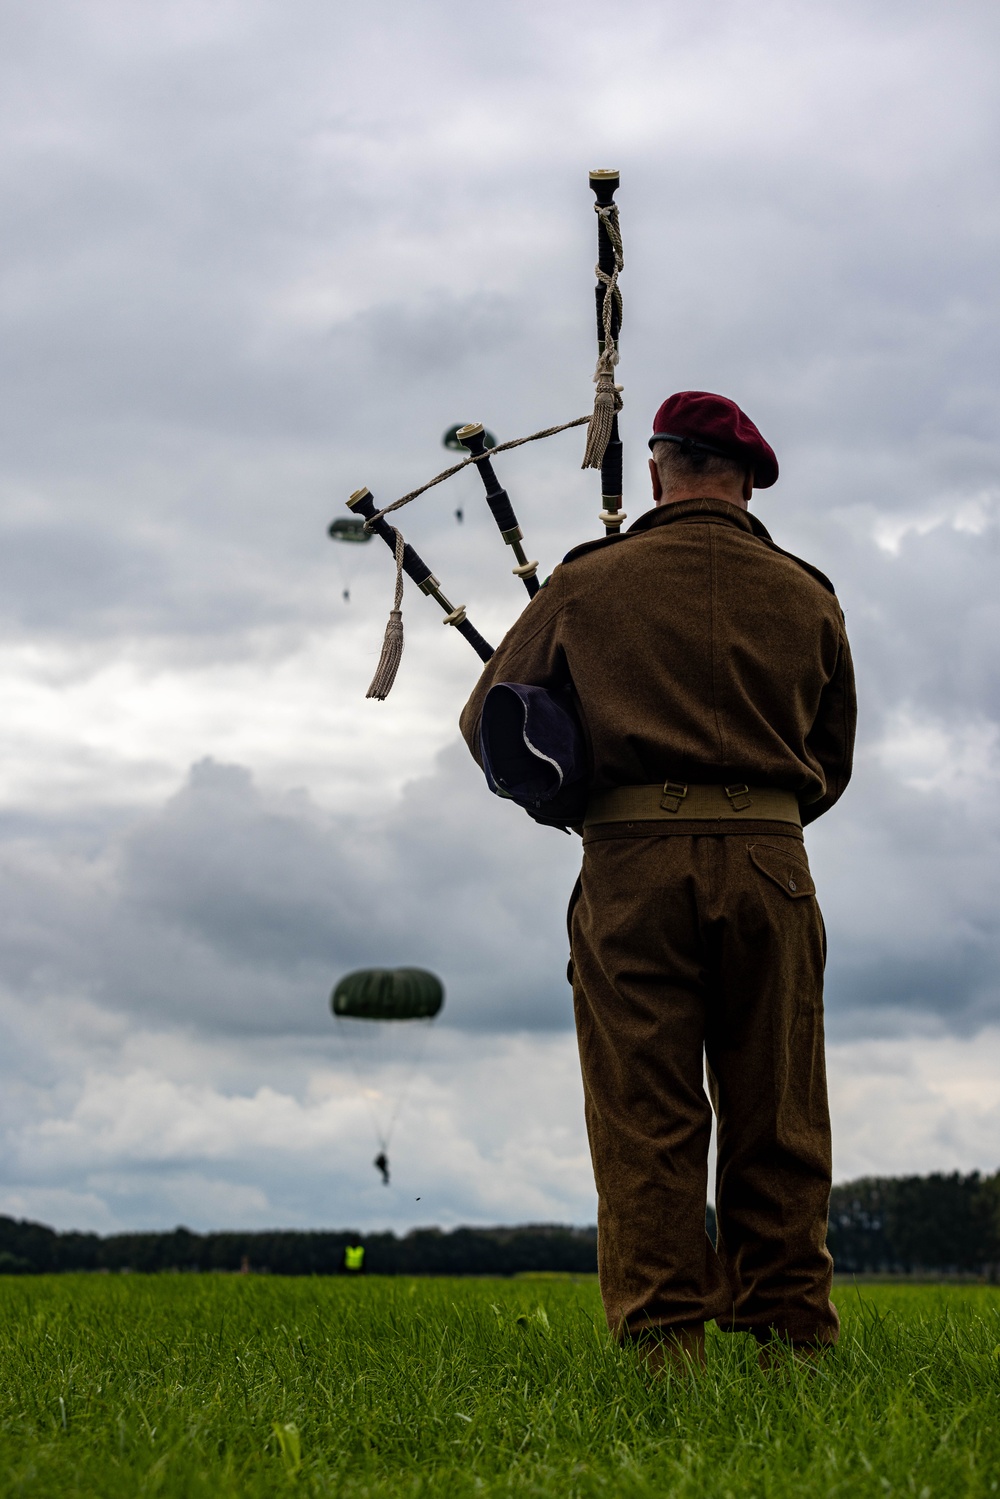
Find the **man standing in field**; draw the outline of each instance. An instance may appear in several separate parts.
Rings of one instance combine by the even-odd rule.
[[[835,804],[850,778],[856,714],[853,676],[842,611],[825,576],[777,547],[748,509],[753,488],[770,487],[779,476],[775,454],[736,404],[718,395],[683,391],[659,407],[650,444],[653,506],[622,535],[583,545],[568,555],[501,643],[461,716],[463,735],[478,760],[483,704],[492,685],[507,682],[572,692],[591,765],[581,872],[570,906],[571,972],[591,1150],[599,1200],[599,1271],[606,1316],[617,1337],[646,1346],[655,1365],[665,1352],[702,1361],[705,1323],[809,1348],[837,1341],[839,1321],[830,1297],[833,1265],[825,1243],[832,1166],[821,1013],[825,936],[801,829]],[[717,1245],[704,1232],[712,1105],[718,1118]]]

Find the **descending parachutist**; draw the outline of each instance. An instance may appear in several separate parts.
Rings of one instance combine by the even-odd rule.
[[[410,967],[396,969],[370,968],[347,973],[336,986],[329,1000],[346,1057],[357,1079],[359,1091],[368,1104],[373,1126],[372,1143],[377,1143],[378,1154],[372,1163],[386,1186],[390,1185],[389,1153],[395,1124],[418,1071],[430,1027],[444,1004],[444,988],[439,978],[426,970]],[[394,1057],[394,1071],[399,1080],[387,1093],[365,1085],[378,1079],[370,1075],[374,1066],[380,1069]],[[367,1076],[361,1053],[367,1052]]]
[[[353,516],[341,517],[332,521],[327,530],[329,537],[340,544],[356,545],[370,543],[374,533],[366,530],[364,518]],[[347,568],[346,563],[342,573],[342,599],[345,604],[350,604],[350,583],[344,581],[344,571],[349,570],[349,576],[353,576],[353,567]]]

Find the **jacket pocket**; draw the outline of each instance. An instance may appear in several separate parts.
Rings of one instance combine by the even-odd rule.
[[[781,848],[770,845],[754,844],[749,846],[750,858],[759,870],[791,899],[815,896],[815,885],[805,859],[794,855]]]

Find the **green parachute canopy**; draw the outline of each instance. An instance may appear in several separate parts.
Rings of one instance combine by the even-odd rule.
[[[417,968],[365,969],[350,973],[339,981],[331,997],[331,1009],[335,1017],[377,1021],[431,1019],[438,1014],[444,1002],[444,989],[440,980],[431,972]]]
[[[367,544],[375,533],[365,530],[365,522],[363,518],[355,517],[341,517],[331,522],[328,528],[328,534],[331,539],[342,542]]]

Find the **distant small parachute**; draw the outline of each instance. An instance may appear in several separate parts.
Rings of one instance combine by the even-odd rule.
[[[365,520],[359,517],[338,517],[331,522],[328,528],[328,534],[331,539],[342,542],[355,543],[367,543],[372,540],[374,533],[365,529]]]
[[[372,1117],[379,1148],[374,1164],[389,1185],[388,1154],[392,1135],[426,1048],[430,1027],[444,1005],[444,987],[438,976],[421,968],[373,969],[356,970],[341,979],[331,994],[330,1007],[349,1061]]]
[[[334,541],[352,545],[365,544],[371,541],[374,533],[366,530],[363,517],[346,516],[334,519],[327,528],[327,535]],[[340,578],[342,598],[345,605],[351,602],[351,588],[354,581],[357,558],[341,552],[338,547],[337,565]]]
[[[339,981],[331,996],[331,1008],[335,1016],[374,1021],[400,1021],[433,1019],[443,1007],[444,991],[441,981],[429,971],[417,968],[365,969],[352,972]]]

